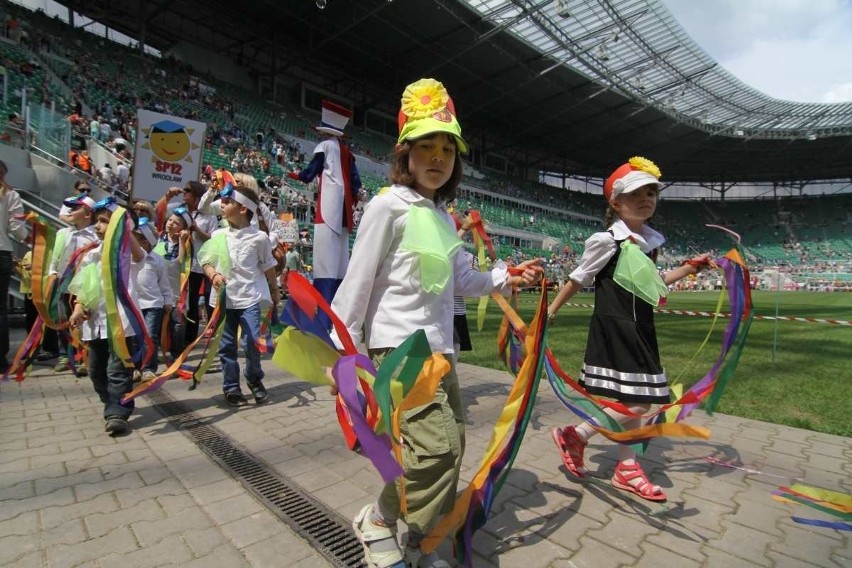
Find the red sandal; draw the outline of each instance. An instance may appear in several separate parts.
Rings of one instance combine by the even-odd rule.
[[[584,477],[587,471],[584,466],[583,455],[587,442],[580,437],[574,426],[568,426],[564,428],[554,428],[551,432],[553,440],[559,449],[563,463],[568,471],[573,475],[577,477]]]
[[[667,501],[667,496],[659,486],[651,484],[639,463],[627,464],[623,461],[617,464],[611,483],[616,488],[633,493],[642,498],[651,501]],[[638,478],[639,480],[635,487],[629,483]]]

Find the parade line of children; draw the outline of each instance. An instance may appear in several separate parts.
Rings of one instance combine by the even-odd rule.
[[[401,99],[400,132],[391,163],[390,186],[370,201],[363,211],[349,266],[330,304],[353,338],[377,363],[417,330],[424,330],[432,351],[444,354],[451,365],[431,402],[403,413],[401,427],[407,443],[402,462],[406,507],[401,507],[400,482],[391,482],[357,514],[353,526],[370,567],[448,567],[435,553],[421,553],[420,542],[454,503],[465,444],[465,415],[456,368],[460,338],[454,336],[454,297],[478,297],[495,291],[508,296],[513,288],[537,284],[543,276],[539,260],[526,261],[511,271],[501,260],[485,273],[472,268],[447,207],[455,198],[462,175],[461,155],[468,151],[453,103],[441,82],[423,78],[407,87]],[[223,373],[223,394],[228,405],[239,406],[249,402],[241,388],[237,331],[242,332],[246,383],[257,405],[268,401],[257,344],[263,307],[279,303],[274,237],[264,231],[276,218],[259,200],[255,180],[238,174],[207,189],[196,182],[170,189],[156,209],[165,219],[151,219],[151,204],[142,204],[129,213],[134,229],[129,245],[129,290],[156,346],[167,332],[172,357],[197,336],[199,293],[212,305],[224,284],[224,329],[218,351]],[[652,306],[635,290],[646,283],[624,282],[616,272],[620,256],[631,253],[654,259],[665,238],[646,224],[656,211],[660,172],[651,161],[634,157],[607,178],[604,189],[608,210],[605,230],[590,237],[579,265],[548,308],[551,323],[562,305],[583,287],[594,285],[596,297],[581,382],[590,393],[624,402],[637,416],[647,412],[651,404],[669,403],[668,383],[659,358]],[[128,431],[134,402],[121,402],[138,378],[149,378],[157,373],[158,355],[149,353],[136,374],[110,345],[115,335],[109,326],[121,325],[128,352],[139,350],[139,341],[128,319],[133,306],[118,304],[119,322],[108,321],[104,294],[93,294],[91,273],[104,274],[104,263],[117,262],[103,253],[112,215],[125,211],[111,198],[96,202],[85,193],[64,201],[69,224],[50,269],[61,273],[73,251],[88,247],[69,288],[70,321],[88,347],[88,374],[104,406],[105,430],[112,436]],[[612,485],[653,502],[666,499],[662,489],[648,480],[628,446],[621,445]],[[585,423],[553,430],[552,435],[569,474],[585,476],[583,452],[595,429]],[[707,266],[707,255],[700,255],[664,276],[659,285],[668,285]],[[407,542],[398,543],[396,526],[400,519],[408,526]],[[184,203],[167,213],[166,202],[182,194]],[[216,206],[225,226],[217,229]],[[625,252],[624,242],[635,244],[634,252]],[[332,340],[342,349],[341,341],[333,331]]]

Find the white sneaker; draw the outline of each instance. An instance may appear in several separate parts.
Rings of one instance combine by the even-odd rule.
[[[157,378],[157,374],[149,369],[146,369],[142,372],[141,376],[141,380],[144,381],[150,381]]]
[[[396,540],[396,526],[390,527],[374,524],[371,520],[373,505],[371,504],[363,507],[353,521],[353,529],[358,540],[362,544],[366,563],[371,568],[405,568],[406,565],[403,560],[403,556]]]

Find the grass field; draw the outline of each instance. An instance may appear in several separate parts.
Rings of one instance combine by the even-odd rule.
[[[852,435],[852,327],[813,323],[754,320],[740,363],[720,402],[717,412],[845,436]],[[719,319],[705,348],[692,359],[711,327],[712,318],[656,314],[656,325],[662,360],[670,382],[678,380],[688,387],[702,377],[718,355],[727,319]],[[796,292],[753,292],[754,314],[774,316],[777,301],[780,315],[852,320],[852,294]],[[576,378],[581,368],[591,309],[563,306],[549,333],[549,344],[562,367]],[[493,301],[489,302],[487,319],[482,332],[475,330],[475,300],[467,304],[474,351],[462,353],[461,362],[492,368],[504,368],[497,357],[495,340],[501,313]],[[670,294],[666,308],[677,310],[714,311],[719,292],[680,292]],[[523,293],[520,298],[519,312],[526,321],[530,320],[538,296]],[[590,304],[594,302],[593,294],[578,294],[570,302]]]

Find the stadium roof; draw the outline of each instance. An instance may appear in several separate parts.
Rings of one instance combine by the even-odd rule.
[[[247,65],[258,75],[279,74],[311,83],[352,101],[357,112],[371,108],[395,115],[399,94],[407,83],[424,75],[441,79],[453,96],[467,140],[479,151],[504,156],[531,169],[602,178],[631,155],[644,155],[658,162],[668,181],[720,183],[772,181],[784,182],[849,178],[852,174],[852,103],[810,104],[775,100],[734,78],[693,42],[658,0],[300,0],[234,3],[221,0],[163,0],[159,2],[114,2],[107,0],[71,0],[63,2],[74,10],[133,37],[140,37],[140,21],[145,23],[144,41],[166,53],[183,39]]]

